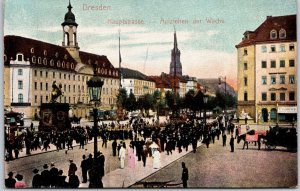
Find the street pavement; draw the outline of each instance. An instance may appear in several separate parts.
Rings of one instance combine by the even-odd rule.
[[[166,181],[179,182],[181,181],[181,175],[182,171],[181,162],[185,162],[189,172],[188,187],[193,188],[293,188],[297,187],[298,174],[297,153],[287,152],[285,147],[277,147],[275,150],[269,151],[263,145],[261,150],[258,150],[258,147],[253,144],[249,144],[249,149],[242,149],[244,143],[237,144],[235,139],[235,151],[230,153],[229,139],[230,135],[227,135],[227,143],[225,147],[222,146],[222,139],[216,140],[215,144],[210,144],[208,149],[205,144],[199,147],[196,153],[189,153],[157,172],[142,180],[142,182],[162,182]],[[130,187],[133,188],[141,188],[141,184],[136,184]],[[175,187],[182,187],[182,185],[178,185]]]

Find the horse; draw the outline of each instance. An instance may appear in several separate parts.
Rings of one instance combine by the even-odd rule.
[[[251,130],[246,133],[238,135],[237,142],[239,144],[241,140],[244,140],[243,150],[244,149],[246,145],[248,150],[248,144],[250,143],[254,143],[256,145],[257,142],[258,146],[258,150],[260,150],[261,144],[261,139],[265,139],[266,137],[266,132],[264,131],[259,131]],[[246,136],[249,135],[254,135],[252,136],[256,135],[257,133],[257,139],[254,139],[250,141],[248,140],[246,140]]]

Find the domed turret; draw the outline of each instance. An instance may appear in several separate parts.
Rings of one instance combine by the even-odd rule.
[[[75,16],[72,12],[71,10],[73,7],[71,5],[70,0],[69,3],[68,7],[67,7],[69,11],[65,14],[64,23],[63,21],[62,26],[69,25],[78,26],[78,25],[75,20]]]

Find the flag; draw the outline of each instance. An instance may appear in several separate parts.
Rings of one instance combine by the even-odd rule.
[[[121,68],[121,63],[122,61],[120,49],[120,29],[119,32],[119,68]]]

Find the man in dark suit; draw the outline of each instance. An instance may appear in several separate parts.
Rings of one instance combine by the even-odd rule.
[[[41,172],[42,186],[45,188],[49,188],[50,186],[50,182],[51,178],[50,173],[48,169],[48,165],[46,164],[44,164],[43,168],[45,169]]]
[[[82,175],[82,179],[83,179],[82,183],[86,183],[87,181],[87,176],[88,166],[89,168],[88,160],[87,160],[85,155],[83,155],[82,158],[83,160],[81,161]]]
[[[116,156],[117,146],[117,144],[116,139],[115,139],[112,144],[113,157],[114,156]]]
[[[33,172],[35,175],[33,176],[32,183],[32,187],[35,188],[41,188],[42,182],[41,183],[42,179],[40,174],[38,174],[39,170],[38,169],[34,169]]]
[[[184,162],[182,162],[182,170],[183,168],[182,173],[182,178],[181,178],[183,182],[183,187],[186,188],[187,188],[187,183],[189,176],[187,167],[186,167]]]
[[[8,174],[8,178],[6,179],[5,180],[5,184],[6,188],[15,188],[15,185],[16,181],[13,177],[13,172],[9,172]]]
[[[55,166],[54,162],[51,163],[51,168],[49,172],[50,172],[51,179],[50,182],[50,186],[52,187],[56,187],[57,183],[58,175],[58,170]]]
[[[230,142],[231,152],[234,152],[234,138],[232,134],[231,137]]]

